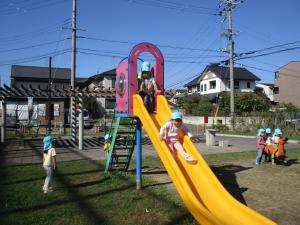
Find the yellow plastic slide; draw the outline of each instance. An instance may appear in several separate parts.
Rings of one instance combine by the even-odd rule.
[[[157,113],[149,114],[144,106],[142,99],[139,95],[133,95],[133,112],[135,116],[139,117],[145,129],[175,186],[177,190],[189,211],[199,223],[203,225],[207,224],[250,225],[265,225],[270,224],[274,225],[275,223],[239,202],[228,193],[216,177],[192,142],[187,135],[182,134],[182,141],[185,151],[197,159],[198,163],[194,165],[187,163],[179,154],[176,158],[171,154],[165,142],[159,139],[159,129],[171,116],[171,111],[164,96],[157,96]]]

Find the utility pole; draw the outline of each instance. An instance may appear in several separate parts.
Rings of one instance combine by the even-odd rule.
[[[76,68],[76,12],[76,0],[73,0],[72,13],[72,53],[71,72],[71,90],[74,91],[75,89]],[[70,124],[72,141],[76,142],[76,112],[75,99],[72,95],[71,97],[70,102]]]
[[[232,15],[233,11],[236,7],[238,4],[242,3],[242,0],[220,0],[220,7],[222,3],[224,4],[224,8],[219,12],[221,16],[225,15],[227,17],[228,21],[228,29],[226,33],[228,43],[227,45],[227,49],[229,56],[229,63],[230,83],[230,109],[231,125],[231,129],[234,130],[235,128],[235,107],[234,102],[235,104],[234,97],[234,45],[233,36],[234,34],[232,26]]]
[[[51,73],[52,65],[52,58],[50,55],[49,60],[49,76],[48,93],[48,99],[47,103],[48,111],[48,134],[51,134],[51,122],[53,113],[53,109],[51,103],[52,105],[51,100],[51,85],[52,87],[51,83],[52,83],[51,79],[52,79],[51,75],[52,71]]]
[[[232,26],[232,20],[233,0],[229,0],[228,2],[227,0],[227,10],[228,26],[228,30],[227,34],[228,40],[229,60],[230,80],[230,107],[231,127],[233,131],[235,129],[234,106],[234,63],[233,59],[234,45],[232,35],[233,37]]]

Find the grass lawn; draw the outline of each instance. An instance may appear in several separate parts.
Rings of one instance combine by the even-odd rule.
[[[178,197],[156,182],[146,178],[143,179],[143,184],[145,188],[139,192],[135,190],[135,175],[130,173],[116,173],[107,175],[103,173],[104,167],[103,162],[95,161],[74,161],[60,163],[59,168],[55,175],[53,185],[54,192],[47,194],[42,193],[42,186],[44,178],[44,172],[41,165],[28,165],[1,167],[0,174],[1,178],[0,183],[1,200],[0,211],[0,225],[19,225],[71,224],[82,225],[100,224],[111,225],[130,224],[134,225],[141,224],[197,224],[182,204]]]
[[[25,165],[0,167],[0,225],[35,225],[58,224],[90,225],[94,224],[113,225],[123,225],[168,224],[183,224],[192,225],[197,223],[185,208],[175,191],[166,188],[163,182],[158,182],[148,176],[143,176],[143,191],[135,191],[135,173],[118,173],[104,174],[104,161],[83,161],[61,162],[54,178],[53,187],[55,191],[49,194],[43,194],[42,189],[44,178],[44,172],[41,165]],[[219,176],[227,176],[223,164],[242,165],[251,160],[252,164],[256,155],[255,150],[249,152],[214,154],[204,156],[222,182]],[[268,180],[260,178],[261,170],[273,172],[277,170],[288,175],[292,175],[299,178],[300,168],[291,166],[286,167],[280,166],[276,167],[262,165],[261,167],[253,167],[252,172],[249,166],[242,173],[241,178],[233,176],[244,185],[252,178],[256,180],[261,180],[263,184],[267,185]],[[142,167],[151,167],[164,168],[157,157],[145,157]],[[300,158],[300,149],[288,150],[289,159],[295,160]],[[267,202],[256,202],[250,199],[245,201],[256,209]],[[250,195],[255,189],[254,183],[247,183],[248,190],[246,194]],[[237,192],[241,189],[238,184],[237,189],[231,189]],[[291,209],[288,214],[298,214]],[[290,224],[299,219],[295,216]],[[259,192],[263,187],[257,186]],[[285,200],[285,206],[290,201]],[[269,216],[268,211],[264,214]]]

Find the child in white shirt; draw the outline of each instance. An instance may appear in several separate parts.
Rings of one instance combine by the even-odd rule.
[[[184,151],[184,150],[179,140],[179,136],[180,130],[182,130],[187,133],[187,134],[191,139],[192,135],[188,130],[187,127],[183,125],[182,120],[182,114],[179,112],[174,112],[171,117],[171,120],[169,121],[160,128],[160,138],[161,140],[165,139],[166,142],[169,147],[170,150],[174,155],[175,149],[184,157],[186,161],[193,164],[197,163],[197,159],[194,158]]]

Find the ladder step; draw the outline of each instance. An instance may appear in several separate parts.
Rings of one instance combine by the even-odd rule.
[[[123,145],[127,144],[135,143],[135,140],[126,140],[128,141],[122,140],[116,140],[115,144],[119,146],[122,145],[120,146],[125,146]]]
[[[137,132],[133,131],[118,131],[118,134],[134,134]]]
[[[122,162],[119,161],[117,162],[113,162],[112,165],[121,164],[123,165],[127,163],[127,161],[120,161]]]
[[[138,123],[134,122],[120,122],[120,125],[136,125]]]
[[[126,138],[124,139],[117,139],[115,140],[121,142],[130,141],[135,141],[135,138]]]
[[[133,148],[133,146],[123,147],[125,146],[121,147],[122,146],[118,147],[114,147],[114,150],[129,150]]]
[[[122,157],[128,157],[130,155],[126,154],[119,154],[115,155],[119,158]]]

